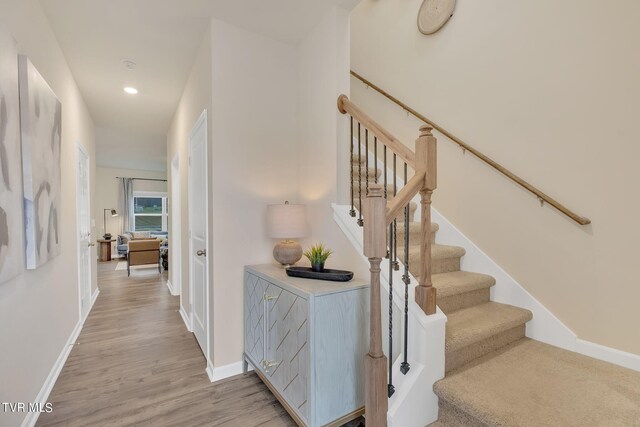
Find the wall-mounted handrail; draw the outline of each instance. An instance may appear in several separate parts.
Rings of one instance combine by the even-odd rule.
[[[585,217],[581,216],[570,210],[559,202],[538,189],[510,171],[498,163],[466,143],[441,126],[429,119],[368,80],[352,70],[351,75],[379,93],[392,102],[399,106],[418,119],[429,125],[465,150],[469,152],[507,177],[536,196],[541,202],[548,203],[567,216],[576,222],[582,225],[590,224],[591,220]]]

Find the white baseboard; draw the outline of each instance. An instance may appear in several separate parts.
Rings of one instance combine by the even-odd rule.
[[[205,372],[206,372],[208,377],[211,382],[215,381],[215,372],[214,374],[215,369],[212,364],[208,359],[207,361],[207,366]]]
[[[191,324],[189,320],[189,317],[182,306],[181,304],[180,306],[179,313],[181,316],[186,327],[189,332],[192,332],[192,329]]]
[[[581,339],[577,339],[575,351],[584,355],[614,364],[640,372],[640,356],[635,354],[630,353],[608,347]]]
[[[171,295],[175,296],[175,295],[174,291],[173,286],[170,280],[169,279],[166,281],[166,285]]]
[[[466,270],[479,272],[491,275],[496,279],[496,284],[491,291],[491,299],[495,301],[513,305],[531,310],[534,318],[526,325],[526,336],[559,347],[607,362],[631,369],[640,371],[640,356],[615,349],[581,339],[521,285],[436,210],[432,208],[432,219],[440,225],[437,237],[438,243],[457,245],[465,248],[466,253],[462,260],[461,267]]]
[[[211,382],[217,381],[237,375],[242,374],[243,372],[242,367],[243,361],[233,363],[218,367],[213,367],[213,365],[208,364],[207,369],[207,373]],[[253,368],[250,363],[248,366],[248,370],[252,372]]]
[[[179,282],[174,284],[169,278],[167,281],[167,286],[172,296],[179,296],[180,294],[180,284]]]
[[[99,288],[96,288],[92,295],[89,308],[88,308],[87,312],[82,320],[82,324],[83,326],[85,322],[95,303],[100,292]]]
[[[533,313],[533,319],[526,325],[526,336],[546,343],[575,352],[577,335],[561,321],[533,296],[520,284],[442,215],[436,209],[432,208],[432,220],[440,225],[436,237],[436,241],[443,244],[461,246],[467,251],[461,261],[461,269],[491,275],[496,279],[496,284],[491,290],[491,300],[528,309]]]
[[[75,326],[71,334],[52,368],[34,402],[44,406],[71,351],[83,327],[85,322],[95,303],[100,292],[98,288],[92,294],[90,305],[85,315]],[[22,427],[30,427],[35,426],[40,414],[39,412],[29,412],[23,421]]]
[[[38,394],[33,402],[44,406],[70,353],[74,344],[78,337],[82,329],[83,323],[79,321],[75,326],[71,334],[51,370]],[[35,425],[41,412],[29,412],[22,423],[22,427],[31,427]]]

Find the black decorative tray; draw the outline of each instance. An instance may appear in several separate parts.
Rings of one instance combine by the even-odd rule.
[[[321,272],[316,272],[308,267],[290,267],[286,269],[287,276],[313,279],[343,282],[350,281],[353,277],[353,272],[343,270],[325,269]]]

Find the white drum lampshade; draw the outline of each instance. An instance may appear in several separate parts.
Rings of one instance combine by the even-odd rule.
[[[273,255],[276,260],[285,267],[294,264],[302,258],[302,248],[300,244],[292,240],[307,236],[307,213],[305,205],[289,204],[288,201],[283,204],[271,205],[267,205],[267,228],[269,236],[273,238],[282,239],[274,248]]]

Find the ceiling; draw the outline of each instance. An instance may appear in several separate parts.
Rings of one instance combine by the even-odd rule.
[[[155,171],[167,171],[167,160],[166,137],[121,130],[111,127],[96,126],[95,132],[96,138],[96,158],[98,166],[120,169]]]
[[[159,149],[168,130],[198,49],[212,17],[225,21],[289,44],[297,44],[330,6],[338,5],[351,9],[359,0],[40,0],[96,125],[143,137],[137,144],[147,144],[148,149]],[[98,138],[99,152],[109,153],[109,142]],[[122,90],[126,86],[132,86],[140,90],[138,95],[128,95]],[[137,64],[134,70],[128,70],[122,62],[126,58]]]

